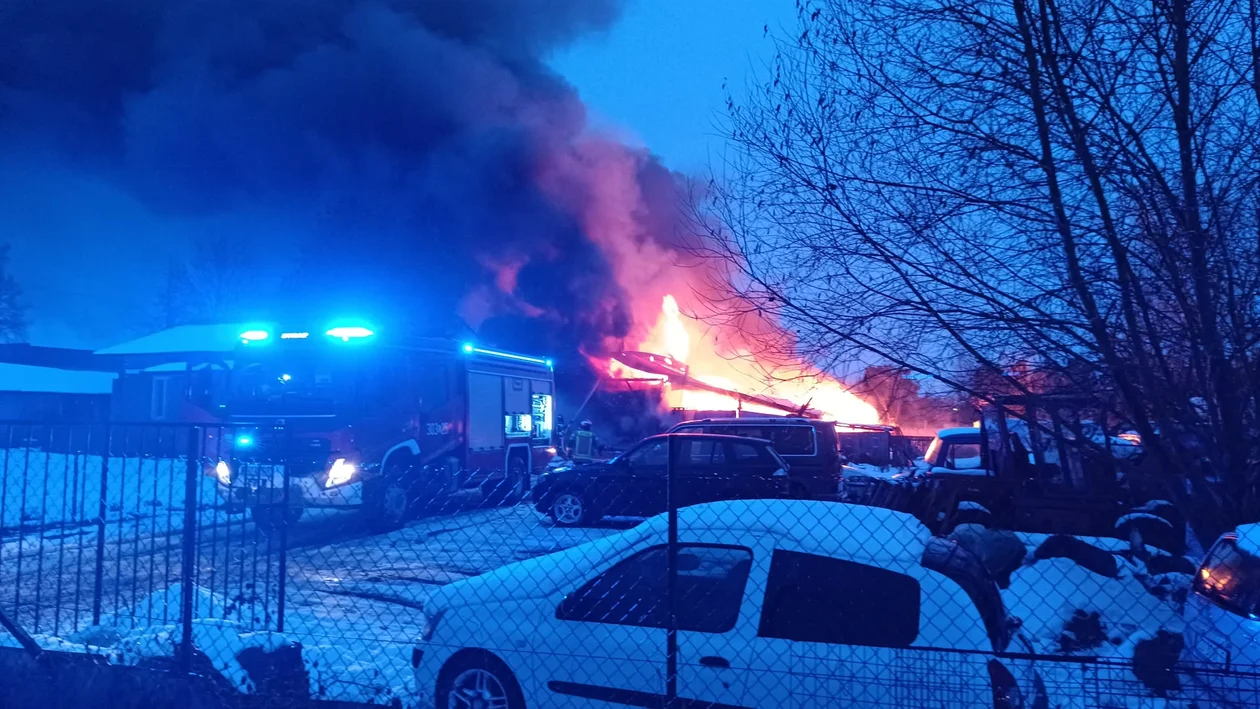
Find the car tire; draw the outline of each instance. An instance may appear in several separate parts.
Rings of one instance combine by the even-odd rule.
[[[525,484],[528,474],[526,459],[518,455],[513,455],[508,462],[508,469],[505,473],[504,477],[486,482],[480,486],[483,502],[488,506],[514,505],[520,502],[525,493]]]
[[[796,482],[789,484],[787,493],[788,499],[795,500],[812,500],[813,496],[805,485]]]
[[[584,495],[573,490],[561,490],[551,496],[550,502],[547,508],[548,514],[558,527],[578,527],[586,525],[595,518],[588,499]]]
[[[363,487],[363,503],[362,510],[367,526],[372,530],[378,532],[392,531],[401,528],[411,519],[413,507],[413,496],[411,488],[401,477],[392,475],[381,479],[365,481]]]
[[[255,505],[250,511],[255,525],[258,530],[267,535],[277,534],[285,525],[291,527],[297,523],[303,515],[304,510],[301,506],[261,505]]]
[[[465,651],[452,658],[442,669],[438,677],[435,694],[435,709],[461,709],[471,706],[495,707],[499,709],[525,709],[526,705],[522,691],[514,674],[500,659],[484,651]]]

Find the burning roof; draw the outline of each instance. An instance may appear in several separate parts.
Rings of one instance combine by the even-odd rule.
[[[752,348],[731,348],[731,333],[717,333],[717,337],[704,338],[707,331],[719,328],[684,315],[674,295],[666,295],[663,299],[660,314],[637,350],[622,351],[608,359],[606,370],[611,380],[662,388],[662,403],[670,408],[693,410],[738,410],[757,413],[801,415],[855,424],[878,424],[879,419],[876,409],[850,392],[841,381],[803,362],[769,364],[759,360]],[[692,348],[692,341],[699,342],[713,341],[714,348]]]

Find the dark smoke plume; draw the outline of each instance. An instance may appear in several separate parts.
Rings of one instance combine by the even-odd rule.
[[[268,317],[293,313],[367,313],[393,325],[448,329],[457,313],[501,346],[568,354],[601,351],[633,325],[625,272],[617,274],[616,256],[640,243],[674,239],[679,180],[649,157],[587,132],[584,109],[573,90],[542,63],[547,52],[616,21],[619,0],[6,0],[0,8],[0,155],[0,240],[13,239],[29,256],[34,248],[2,220],[23,202],[19,175],[54,175],[41,182],[52,193],[65,180],[64,204],[88,204],[92,195],[69,193],[86,183],[127,200],[127,233],[106,214],[74,243],[50,245],[80,252],[93,239],[114,245],[85,276],[79,291],[98,292],[127,261],[146,262],[145,285],[157,295],[187,285],[141,253],[206,253],[190,243],[210,239],[248,265],[227,280],[258,296],[251,311],[230,315]],[[106,295],[84,306],[97,320],[112,301]],[[72,321],[80,305],[62,307]]]

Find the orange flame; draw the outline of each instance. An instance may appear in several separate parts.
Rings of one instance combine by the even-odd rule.
[[[673,294],[664,296],[659,316],[637,349],[648,352],[666,353],[671,357],[687,364],[690,377],[711,385],[747,394],[777,398],[820,412],[828,419],[846,423],[874,424],[880,422],[876,409],[853,394],[837,379],[806,364],[766,368],[747,350],[725,351],[716,342],[714,348],[693,348],[692,342],[703,342],[707,325],[683,314]],[[684,386],[670,386],[665,400],[670,407],[692,410],[741,410],[762,413],[784,413],[779,410],[747,402],[741,403],[733,397],[706,390],[688,388]],[[608,372],[615,377],[640,377],[647,376],[613,361]]]

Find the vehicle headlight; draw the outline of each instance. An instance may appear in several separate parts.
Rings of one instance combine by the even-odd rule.
[[[440,621],[444,611],[440,610],[435,612],[421,612],[420,635],[421,642],[429,642],[432,638]]]
[[[343,458],[337,458],[328,471],[325,487],[330,488],[350,482],[353,478],[357,470],[356,466],[352,463]]]
[[[227,462],[220,460],[215,467],[215,475],[219,483],[225,486],[231,486],[231,469]]]

